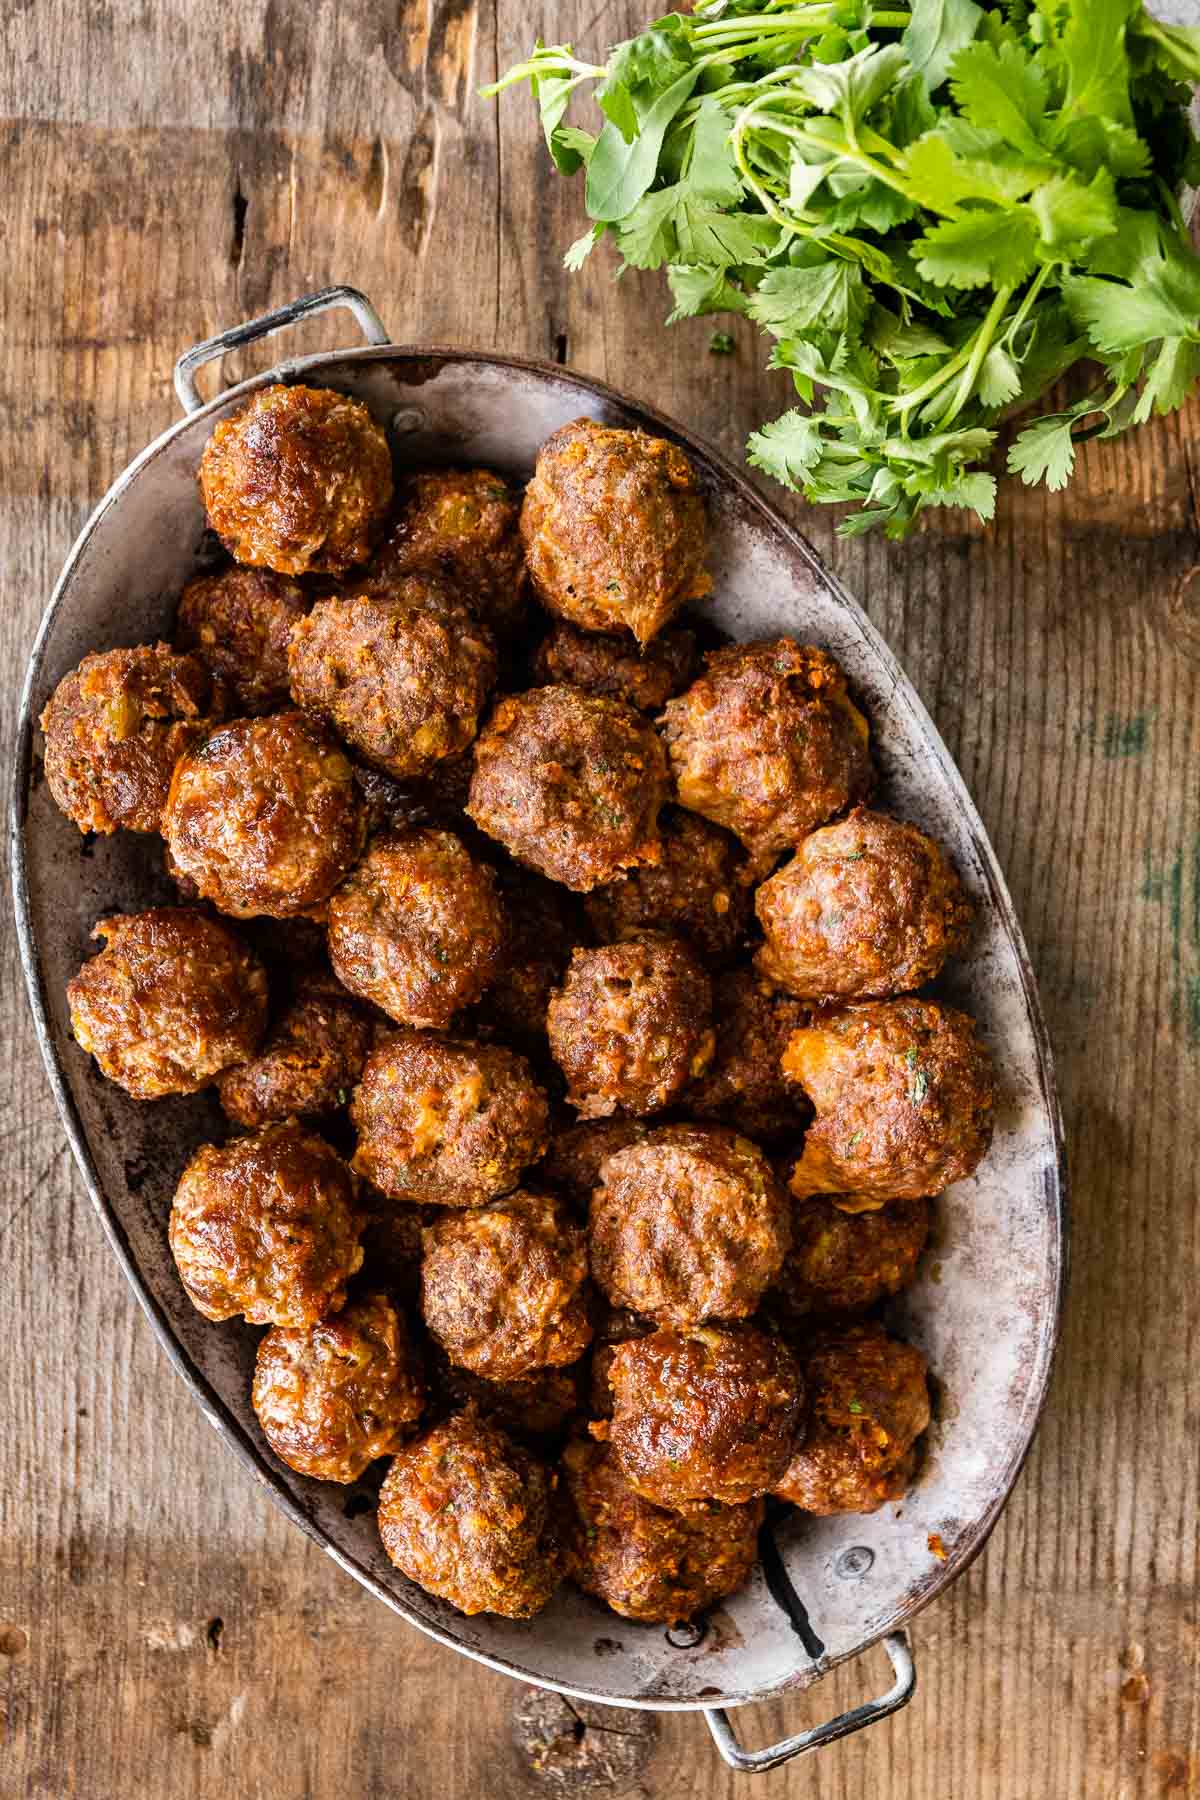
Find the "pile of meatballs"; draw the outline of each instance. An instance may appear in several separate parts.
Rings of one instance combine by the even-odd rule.
[[[694,469],[673,443],[580,418],[547,439],[523,495],[490,469],[394,471],[387,440],[362,403],[332,390],[268,385],[212,431],[198,473],[209,525],[227,555],[183,590],[173,640],[93,653],[61,682],[42,714],[46,777],[56,802],[84,833],[158,833],[179,904],[100,920],[100,948],[68,985],[74,1038],[107,1078],[141,1101],[214,1087],[229,1128],[183,1167],[170,1211],[169,1240],[185,1291],[205,1318],[261,1326],[252,1402],[268,1445],[293,1471],[348,1484],[388,1457],[376,1514],[385,1552],[406,1576],[467,1614],[535,1615],[565,1576],[630,1620],[683,1622],[748,1579],[767,1499],[817,1514],[872,1511],[904,1494],[930,1414],[925,1360],[878,1323],[877,1308],[911,1282],[930,1227],[930,1197],[972,1172],[990,1143],[995,1081],[970,1018],[917,993],[966,942],[970,907],[940,847],[918,829],[872,808],[868,726],[830,655],[790,639],[726,644],[706,621],[706,514]]]

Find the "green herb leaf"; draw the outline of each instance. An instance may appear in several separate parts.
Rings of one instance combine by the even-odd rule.
[[[1072,435],[1073,413],[1048,415],[1022,430],[1009,448],[1007,464],[1010,473],[1019,474],[1026,485],[1031,486],[1043,481],[1054,492],[1065,486],[1073,470],[1076,452]]]
[[[627,142],[620,128],[609,119],[601,132],[588,165],[586,197],[587,209],[593,220],[611,222],[623,219],[646,193],[654,180],[661,148],[669,125],[689,98],[697,80],[698,70],[689,68],[662,92],[639,120],[637,134],[632,142]]]
[[[717,331],[713,333],[710,340],[709,349],[711,354],[725,356],[734,354],[736,348],[735,341],[729,333]]]
[[[773,269],[765,276],[745,306],[748,314],[778,337],[800,336],[810,330],[859,336],[871,300],[859,265],[831,258],[812,267]]]
[[[1045,77],[1028,52],[1014,42],[1003,42],[999,46],[977,41],[958,53],[951,64],[950,79],[954,99],[970,124],[997,132],[1008,145],[1037,160],[1045,155],[1040,133],[1044,123],[1047,101]]]
[[[1029,211],[976,211],[937,225],[916,242],[917,268],[922,277],[938,285],[964,288],[1015,287],[1033,271],[1038,237]]]
[[[984,14],[974,0],[912,0],[910,22],[901,36],[901,45],[911,64],[923,77],[927,90],[935,90],[946,80],[954,55],[973,40]]]

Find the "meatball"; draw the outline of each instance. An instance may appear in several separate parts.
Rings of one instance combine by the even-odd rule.
[[[790,1243],[789,1200],[762,1152],[746,1139],[719,1126],[682,1124],[655,1129],[642,1142],[613,1154],[604,1164],[602,1182],[591,1201],[589,1231],[592,1275],[609,1301],[666,1323],[684,1326],[750,1316],[779,1270]]]
[[[353,1168],[392,1199],[421,1204],[460,1207],[477,1207],[516,1187],[524,1169],[537,1160],[546,1142],[547,1100],[522,1057],[504,1048],[402,1031],[371,1054],[351,1103],[351,1117],[359,1137]]]
[[[755,960],[764,977],[801,998],[812,1001],[883,997],[911,990],[936,977],[947,957],[965,945],[971,913],[959,881],[936,843],[914,827],[878,813],[859,808],[848,817],[809,835],[789,863],[758,888],[755,904],[766,942]]]
[[[792,1247],[767,1298],[768,1307],[792,1322],[862,1312],[911,1285],[930,1229],[930,1205],[926,1198],[898,1200],[878,1210],[846,1214],[828,1197],[817,1195],[794,1202],[791,1219]]]
[[[508,862],[498,872],[509,926],[508,939],[503,962],[478,1009],[474,1025],[481,1035],[491,1035],[545,1052],[547,1013],[551,995],[563,978],[572,950],[582,936],[575,898],[556,884]]]
[[[522,506],[521,529],[531,581],[538,599],[552,612],[593,632],[627,628],[641,644],[653,638],[686,603],[705,597],[713,585],[704,565],[708,542],[705,509],[694,469],[676,445],[640,431],[610,428],[583,417],[557,430],[542,446]]]
[[[649,722],[628,705],[565,686],[552,686],[501,699],[475,745],[475,766],[467,811],[476,824],[518,860],[572,889],[585,892],[635,866],[658,860],[657,818],[667,790],[666,762],[661,743]]]
[[[288,654],[292,694],[297,703],[327,720],[343,739],[398,781],[429,775],[439,760],[463,752],[474,738],[483,706],[496,678],[496,654],[490,633],[437,577],[413,575],[385,585],[320,600],[293,633]]]
[[[872,781],[867,722],[849,700],[843,671],[824,651],[784,639],[727,646],[707,656],[705,673],[682,695],[668,703],[662,715],[668,752],[681,804],[736,833],[759,869],[767,869],[781,850],[791,848],[816,827],[867,793]]]
[[[627,1482],[610,1451],[581,1437],[568,1446],[563,1461],[572,1514],[567,1533],[567,1574],[586,1592],[599,1598],[618,1614],[638,1621],[680,1624],[747,1582],[756,1560],[757,1536],[764,1512],[761,1498],[731,1507],[707,1500],[669,1511],[642,1498]]]
[[[386,580],[414,572],[442,572],[461,592],[477,614],[498,632],[508,635],[521,624],[526,610],[527,586],[523,549],[518,531],[519,499],[499,474],[485,469],[444,469],[411,473],[401,484],[397,522],[377,556],[372,570]]]
[[[163,815],[163,830],[174,865],[220,910],[239,918],[260,914],[284,919],[311,910],[327,899],[360,854],[366,832],[363,810],[349,759],[323,726],[295,710],[255,719],[236,720],[216,730],[177,762]]]
[[[105,947],[83,966],[67,986],[72,1031],[82,1050],[94,1056],[103,1074],[140,1100],[200,1090],[229,1066],[253,1055],[267,1022],[268,982],[260,962],[232,931],[201,913],[183,908],[162,908],[135,915],[113,915],[99,922],[92,933]]]
[[[566,1196],[579,1211],[586,1214],[593,1193],[601,1184],[601,1169],[608,1157],[646,1139],[647,1128],[636,1120],[621,1118],[582,1121],[553,1133],[546,1154],[538,1168],[538,1177]]]
[[[607,1434],[616,1463],[635,1490],[645,1498],[672,1510],[705,1498],[738,1505],[776,1488],[790,1461],[803,1410],[804,1384],[796,1359],[781,1341],[753,1328],[725,1329],[698,1327],[685,1331],[668,1328],[618,1346],[609,1368],[615,1412],[610,1426],[593,1427],[593,1435]]]
[[[635,869],[623,878],[592,890],[585,904],[591,926],[601,941],[612,942],[635,936],[648,929],[678,932],[707,963],[718,966],[732,959],[743,944],[751,916],[750,890],[741,879],[745,858],[734,837],[695,814],[671,806],[660,819],[661,853],[659,863]]]
[[[816,1015],[809,1026],[793,1033],[784,1056],[784,1071],[802,1084],[817,1111],[792,1177],[793,1192],[802,1197],[815,1193],[851,1194],[866,1208],[894,1199],[932,1195],[971,1174],[987,1151],[992,1134],[996,1089],[992,1064],[968,1015],[932,1002],[909,998],[858,1004]]]
[[[386,438],[364,404],[332,390],[274,384],[259,390],[238,412],[218,423],[203,450],[198,478],[209,523],[238,563],[271,569],[283,575],[317,573],[339,576],[368,556],[392,498],[392,467]]]
[[[514,1380],[542,1367],[576,1362],[592,1336],[586,1305],[587,1253],[584,1231],[570,1223],[559,1201],[521,1190],[480,1208],[452,1213],[425,1229],[422,1274],[422,1310],[427,1328],[453,1362],[491,1380]]]
[[[807,1021],[807,1009],[788,997],[772,995],[749,967],[721,972],[714,980],[713,1008],[717,1043],[710,1068],[686,1091],[682,1101],[691,1115],[729,1124],[756,1141],[769,1144],[798,1133],[811,1113],[803,1090],[785,1077],[782,1056],[793,1032]]]
[[[709,1065],[714,1049],[711,981],[696,957],[677,939],[649,933],[638,940],[574,952],[564,983],[551,1000],[547,1019],[551,1053],[569,1082],[569,1100],[585,1118],[604,1117],[618,1110],[637,1115],[665,1108]]]
[[[558,1438],[570,1421],[580,1414],[583,1364],[541,1366],[518,1378],[501,1381],[489,1379],[451,1362],[439,1345],[431,1340],[426,1359],[433,1404],[455,1412],[468,1403],[474,1404],[479,1414],[519,1439],[542,1443]]]
[[[530,1618],[545,1606],[561,1579],[560,1554],[554,1540],[551,1512],[553,1478],[540,1462],[468,1407],[400,1451],[392,1462],[380,1493],[378,1522],[384,1550],[398,1569],[429,1593],[442,1597],[468,1616],[486,1612],[513,1618]]]
[[[273,1452],[294,1471],[311,1478],[348,1484],[359,1479],[373,1460],[400,1450],[423,1406],[423,1386],[404,1324],[391,1301],[379,1292],[348,1301],[342,1310],[303,1329],[275,1326],[259,1341],[251,1404]]]
[[[189,581],[182,594],[176,620],[175,643],[180,650],[194,652],[231,693],[233,708],[242,715],[258,715],[289,706],[288,646],[293,629],[309,610],[310,597],[296,584],[269,570],[232,567]]]
[[[176,1190],[169,1222],[169,1242],[184,1286],[195,1307],[216,1322],[242,1314],[249,1323],[305,1329],[344,1304],[348,1279],[361,1267],[361,1217],[355,1178],[327,1143],[294,1122],[270,1125],[254,1135],[234,1139],[225,1146],[205,1145],[190,1159]]]
[[[669,628],[643,648],[630,633],[613,634],[582,630],[564,620],[556,620],[533,657],[532,670],[538,681],[548,684],[565,683],[598,695],[625,701],[643,711],[657,713],[673,695],[682,691],[695,674],[697,659],[695,634],[684,628]]]
[[[271,1121],[295,1117],[319,1117],[334,1112],[348,1101],[350,1089],[358,1082],[375,1034],[374,1021],[329,975],[314,974],[301,982],[294,999],[273,1026],[258,1056],[224,1072],[218,1082],[218,1098],[228,1119],[251,1130]]]
[[[158,830],[175,763],[225,714],[225,694],[198,657],[174,653],[167,644],[159,643],[89,655],[59,683],[39,719],[45,738],[44,763],[47,782],[56,805],[83,831],[108,835],[121,828],[151,833]]]
[[[925,1358],[913,1347],[891,1338],[874,1323],[864,1323],[823,1334],[807,1346],[802,1359],[810,1400],[809,1424],[775,1493],[813,1514],[870,1513],[902,1495],[910,1484],[915,1461],[914,1444],[930,1423],[930,1409]]]
[[[601,1296],[594,1309],[595,1315],[593,1343],[590,1361],[590,1405],[593,1416],[599,1419],[611,1419],[614,1409],[614,1399],[610,1377],[613,1357],[621,1344],[652,1334],[656,1329],[656,1323],[626,1309],[609,1307]]]
[[[471,857],[460,839],[450,832],[416,829],[375,837],[362,861],[333,897],[329,907],[328,950],[335,973],[350,993],[374,1003],[398,1023],[434,1029],[446,1028],[456,1012],[478,1000],[500,966],[505,944],[505,922],[492,871]]]

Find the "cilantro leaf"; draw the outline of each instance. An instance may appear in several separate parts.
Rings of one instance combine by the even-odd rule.
[[[746,304],[747,313],[778,337],[800,336],[812,330],[859,336],[871,300],[859,265],[836,259],[829,259],[813,267],[771,269]]]
[[[1125,29],[1131,13],[1139,8],[1139,0],[1069,0],[1067,23],[1060,44],[1067,75],[1065,119],[1101,115],[1121,125],[1133,124],[1129,92],[1129,67],[1125,49]]]
[[[910,62],[923,78],[928,91],[932,92],[945,81],[955,54],[973,40],[984,14],[974,0],[912,0],[910,22],[901,36],[901,45]]]
[[[1009,448],[1007,462],[1008,472],[1020,475],[1025,485],[1032,486],[1043,481],[1051,491],[1059,491],[1067,484],[1074,467],[1076,448],[1072,433],[1074,413],[1048,415],[1023,429]]]
[[[927,231],[916,244],[918,273],[938,286],[977,288],[992,285],[1006,287],[1016,286],[1033,271],[1037,238],[1029,211],[979,210],[942,223]]]
[[[984,406],[990,408],[1001,407],[1017,397],[1022,387],[1021,373],[1015,360],[1002,344],[997,343],[992,345],[984,359],[978,381],[979,398]]]
[[[970,124],[999,133],[1004,142],[1035,160],[1046,157],[1040,134],[1044,124],[1047,104],[1045,77],[1028,52],[1013,42],[1002,42],[998,47],[978,40],[959,52],[953,60],[949,76],[953,97]]]
[[[628,143],[619,127],[608,118],[598,139],[587,169],[586,203],[589,214],[596,221],[611,222],[622,220],[650,188],[657,169],[659,154],[669,125],[690,96],[700,71],[691,67],[654,99],[645,112],[639,114],[637,136]]]
[[[730,116],[715,96],[702,101],[695,118],[687,176],[690,187],[698,195],[718,206],[735,206],[742,197],[743,185],[736,166],[730,142]]]
[[[1037,219],[1042,241],[1046,248],[1061,257],[1079,255],[1094,239],[1114,234],[1118,224],[1115,183],[1107,170],[1101,169],[1091,183],[1086,184],[1073,173],[1055,176],[1034,190],[1030,203]]]
[[[819,419],[794,408],[750,435],[747,447],[747,459],[751,465],[771,475],[784,486],[796,490],[799,478],[819,461],[822,453],[822,433]]]
[[[725,268],[714,269],[708,266],[671,263],[666,272],[675,306],[667,321],[672,324],[683,318],[721,312],[744,312],[747,307],[746,296],[729,281]]]
[[[603,234],[605,227],[601,225],[595,225],[569,246],[563,257],[563,266],[574,273],[580,269]]]
[[[1200,259],[1174,253],[1141,260],[1130,283],[1089,276],[1068,278],[1063,284],[1063,294],[1072,317],[1081,325],[1096,348],[1108,354],[1128,350],[1156,339],[1177,337],[1200,342]]]

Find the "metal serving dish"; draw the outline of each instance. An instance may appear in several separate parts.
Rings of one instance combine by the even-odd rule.
[[[963,1570],[985,1542],[1021,1466],[1043,1402],[1058,1323],[1065,1257],[1061,1126],[1047,1041],[1021,931],[982,823],[938,733],[885,643],[808,547],[726,461],[664,417],[564,368],[493,354],[393,346],[369,303],[351,289],[334,289],[222,335],[179,359],[175,383],[188,414],[148,447],[113,484],[76,541],[37,633],[23,696],[11,818],[16,908],[21,951],[46,1069],[82,1175],[115,1254],[172,1361],[225,1443],[293,1520],[379,1599],[438,1640],[513,1676],[594,1700],[644,1708],[705,1710],[724,1756],[741,1768],[763,1768],[896,1709],[911,1695],[914,1677],[904,1625]],[[205,530],[195,471],[211,428],[266,382],[299,379],[356,395],[389,430],[401,463],[478,462],[526,478],[544,437],[579,414],[675,437],[697,465],[711,510],[716,622],[737,639],[787,632],[825,646],[841,661],[870,720],[884,803],[946,843],[980,911],[970,955],[949,969],[941,990],[975,1016],[998,1064],[1003,1089],[995,1141],[979,1172],[938,1201],[936,1232],[920,1283],[892,1309],[896,1328],[923,1348],[937,1377],[938,1404],[919,1481],[903,1502],[870,1517],[786,1518],[764,1537],[762,1564],[748,1588],[711,1613],[700,1635],[628,1623],[568,1587],[532,1622],[466,1617],[412,1585],[385,1559],[364,1493],[311,1482],[274,1459],[257,1430],[249,1398],[256,1334],[239,1322],[211,1325],[186,1300],[167,1247],[166,1224],[173,1187],[187,1154],[219,1124],[209,1096],[138,1105],[102,1078],[71,1038],[64,986],[85,956],[96,917],[168,900],[159,841],[127,833],[87,843],[52,804],[42,773],[35,720],[56,683],[87,651],[170,634],[175,599],[194,565]],[[883,1638],[897,1679],[885,1698],[757,1755],[739,1751],[723,1709],[799,1690]],[[368,346],[290,361],[202,403],[193,378],[199,364],[311,312],[340,304],[354,311]]]

